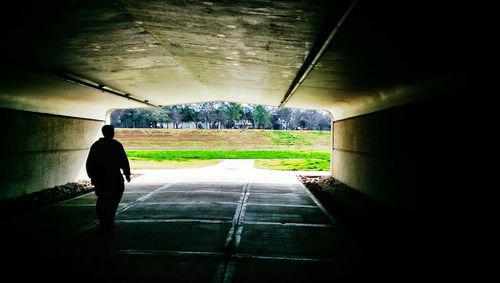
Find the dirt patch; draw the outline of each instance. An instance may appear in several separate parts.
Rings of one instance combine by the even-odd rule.
[[[402,212],[393,210],[365,194],[357,190],[352,188],[330,176],[299,176],[300,181],[306,186],[346,231],[356,238],[368,248],[380,252],[385,252],[389,249],[393,249],[404,241],[409,238],[409,227],[413,226],[412,218]]]
[[[43,207],[66,200],[94,191],[94,187],[91,185],[90,180],[82,180],[75,182],[70,182],[64,185],[61,185],[50,188],[44,189],[40,191],[28,194],[15,198],[3,200],[0,200],[0,213],[10,213],[33,210],[34,209]],[[142,174],[131,174],[132,179],[141,175]]]
[[[117,128],[115,138],[121,142],[126,149],[306,149],[327,150],[332,142],[329,134],[320,133],[316,131],[282,131],[230,129],[216,130],[182,129],[127,129]]]
[[[51,188],[44,189],[40,191],[28,194],[15,198],[0,201],[0,211],[24,211],[42,207],[65,200],[87,193],[92,192],[94,189],[88,180],[85,181],[73,182]]]
[[[439,248],[429,237],[433,232],[422,228],[423,224],[416,215],[394,210],[385,206],[361,192],[346,185],[330,176],[299,176],[299,180],[307,187],[330,213],[338,224],[360,244],[366,257],[361,259],[359,263],[368,279],[372,281],[379,277],[383,282],[400,282],[402,278],[407,278],[408,274],[416,275],[427,274],[423,264],[432,259],[428,256],[434,252],[434,247]]]

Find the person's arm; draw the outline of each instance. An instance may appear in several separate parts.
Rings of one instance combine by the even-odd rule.
[[[125,151],[122,145],[120,144],[119,143],[121,153],[120,164],[121,169],[123,170],[123,174],[125,175],[127,182],[130,182],[131,179],[130,176],[131,175],[129,161]]]
[[[88,155],[86,162],[86,171],[88,176],[91,180],[91,182],[94,186],[98,181],[97,174],[98,176],[97,169],[98,163],[96,150],[96,146],[97,145],[93,144],[90,149]]]
[[[93,153],[94,145],[92,145],[89,151],[88,156],[86,162],[86,171],[89,178],[92,178],[95,174],[94,175],[95,161],[94,155]]]

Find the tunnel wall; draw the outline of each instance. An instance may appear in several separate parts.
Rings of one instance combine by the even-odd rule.
[[[453,172],[460,166],[461,145],[459,115],[460,108],[454,106],[452,100],[440,99],[423,101],[334,122],[333,131],[332,175],[340,181],[393,208],[409,211],[418,209],[429,204],[429,200],[445,199],[437,196],[444,193],[445,189],[452,186],[456,179]]]
[[[0,199],[11,198],[75,181],[85,161],[90,146],[100,134],[100,129],[103,125],[103,121],[68,117],[13,110],[0,109],[0,119],[3,123],[2,139],[0,141],[1,162],[0,167]]]

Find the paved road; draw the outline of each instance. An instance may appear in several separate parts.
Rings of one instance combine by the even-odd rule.
[[[148,171],[128,184],[117,214],[117,228],[111,232],[103,232],[96,227],[94,207],[96,198],[92,193],[42,209],[24,217],[18,216],[9,229],[8,238],[3,241],[12,264],[5,269],[16,273],[18,277],[30,274],[14,271],[22,267],[34,268],[39,276],[73,281],[95,280],[105,278],[122,282],[252,282],[263,281],[286,282],[324,281],[329,282],[350,280],[359,276],[362,269],[360,263],[363,256],[358,246],[325,212],[309,192],[295,177],[297,173],[254,169],[251,161],[226,161],[210,168]]]

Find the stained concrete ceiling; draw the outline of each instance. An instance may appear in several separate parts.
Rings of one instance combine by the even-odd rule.
[[[0,107],[101,119],[108,108],[139,107],[143,101],[151,105],[168,105],[209,101],[228,101],[292,107],[321,109],[331,111],[336,120],[382,109],[439,94],[443,87],[463,76],[469,62],[456,60],[464,46],[458,45],[462,31],[456,29],[464,10],[448,5],[428,5],[423,1],[374,1],[356,1],[300,0],[199,1],[191,0],[156,1],[104,0],[55,0],[49,1],[19,1],[1,21],[5,29],[2,39],[2,76],[0,80]],[[299,80],[296,91],[290,92]]]

